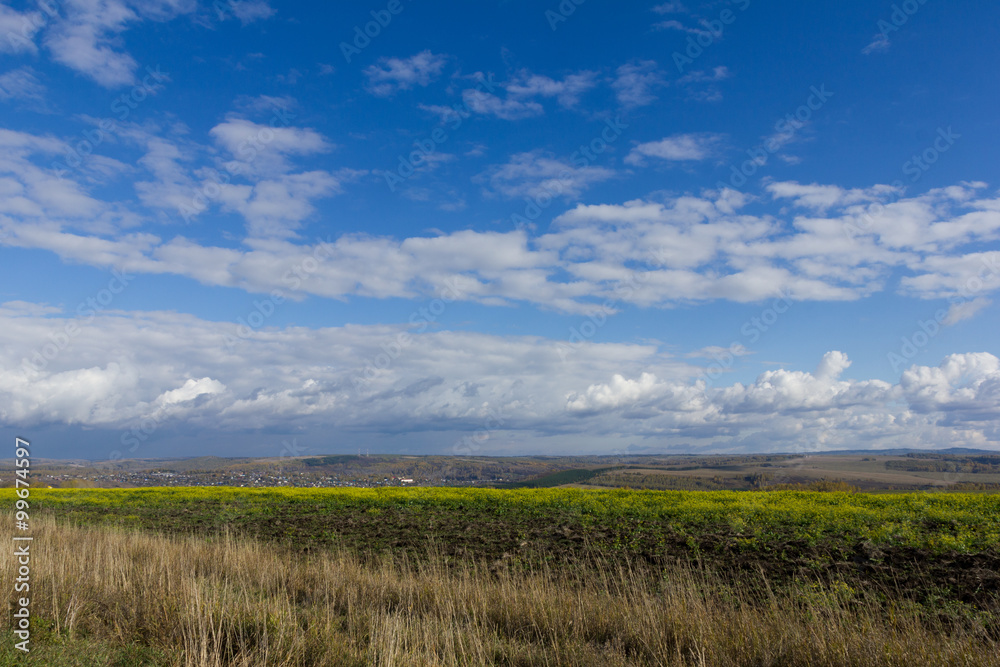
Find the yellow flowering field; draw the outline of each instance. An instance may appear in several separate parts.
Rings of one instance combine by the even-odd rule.
[[[168,487],[132,489],[33,489],[30,497],[34,509],[81,521],[136,523],[165,530],[224,525],[253,529],[274,519],[294,525],[297,517],[307,525],[321,524],[324,516],[338,521],[351,514],[366,518],[381,516],[387,525],[430,517],[441,522],[509,523],[549,521],[585,532],[620,531],[695,537],[704,532],[721,533],[747,547],[775,542],[804,541],[807,545],[866,542],[878,545],[908,546],[935,551],[967,552],[994,549],[1000,544],[1000,495],[931,493],[879,494],[786,491],[764,492],[631,491],[627,490],[540,489],[508,490],[439,487],[415,488],[338,489],[198,487]],[[14,497],[12,488],[0,491],[0,501],[12,508]]]

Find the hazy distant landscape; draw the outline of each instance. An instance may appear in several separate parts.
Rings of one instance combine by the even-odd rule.
[[[36,461],[34,473],[41,484],[55,488],[175,486],[226,486],[247,487],[274,486],[317,487],[464,486],[503,488],[539,487],[620,488],[659,490],[852,489],[862,491],[993,491],[1000,490],[1000,455],[991,451],[954,449],[945,451],[829,452],[810,454],[723,455],[713,456],[581,456],[479,457],[386,455],[339,455],[269,458],[198,457],[185,459],[125,459],[112,462],[66,461]],[[8,460],[0,468],[12,467]]]

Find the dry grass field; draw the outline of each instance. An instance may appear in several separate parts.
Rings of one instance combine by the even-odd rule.
[[[930,615],[901,599],[887,603],[844,582],[828,586],[806,581],[780,591],[769,590],[765,581],[739,581],[691,566],[665,568],[654,576],[623,561],[607,561],[579,571],[481,569],[472,563],[457,567],[432,556],[417,563],[393,558],[363,560],[347,552],[327,552],[306,557],[244,537],[169,537],[108,527],[68,527],[48,518],[37,522],[35,533],[40,549],[33,564],[34,651],[25,659],[15,654],[6,636],[0,664],[69,665],[271,666],[370,665],[900,665],[999,665],[996,625],[988,616],[951,617]],[[7,591],[13,586],[10,569],[5,567],[0,582]],[[10,542],[10,531],[4,528],[0,538]]]

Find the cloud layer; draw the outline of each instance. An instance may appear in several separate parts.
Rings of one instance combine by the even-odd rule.
[[[297,161],[336,151],[333,143],[310,127],[267,124],[231,115],[208,132],[218,150],[217,169],[192,168],[191,161],[213,148],[155,135],[135,126],[124,129],[122,135],[146,153],[140,161],[149,178],[135,180],[136,195],[148,206],[190,218],[217,212],[240,215],[247,231],[239,244],[225,247],[200,244],[181,235],[166,236],[133,230],[144,213],[119,202],[101,200],[84,181],[88,169],[115,173],[117,162],[93,157],[70,179],[48,165],[69,147],[58,138],[0,129],[0,188],[0,228],[5,246],[49,250],[65,261],[142,273],[180,275],[207,285],[237,287],[257,294],[280,290],[292,297],[434,297],[448,284],[459,299],[495,304],[521,301],[569,313],[587,313],[611,296],[623,281],[637,285],[622,301],[647,307],[715,300],[755,302],[781,295],[793,300],[854,300],[887,290],[918,298],[952,298],[951,324],[973,316],[1000,285],[999,253],[983,249],[1000,238],[1000,200],[982,183],[963,183],[907,198],[888,184],[849,189],[833,185],[770,182],[759,199],[730,188],[604,204],[579,204],[555,217],[548,232],[466,230],[405,238],[352,234],[301,242],[302,233],[316,217],[316,202],[342,193],[365,171],[348,168],[300,170]],[[538,150],[514,155],[476,177],[489,195],[540,203],[577,198],[594,185],[617,177],[615,168],[572,162]],[[714,135],[683,135],[637,146],[625,161],[699,159],[719,141]],[[785,207],[782,216],[754,211],[766,199]],[[302,263],[315,264],[304,276]]]
[[[549,452],[561,436],[626,438],[654,447],[710,445],[727,450],[768,450],[943,445],[981,446],[997,439],[995,416],[1000,408],[1000,360],[987,353],[950,355],[938,366],[911,366],[896,383],[843,378],[851,363],[842,352],[827,352],[812,372],[780,369],[763,373],[750,385],[706,386],[702,367],[660,352],[655,346],[627,344],[572,344],[527,336],[504,336],[448,331],[420,331],[427,326],[351,326],[319,329],[258,327],[252,330],[168,312],[127,313],[110,310],[73,315],[35,304],[12,301],[1,306],[0,421],[17,426],[69,425],[127,433],[137,424],[218,434],[287,428],[389,433],[403,424],[412,432],[480,433],[482,452],[502,453],[515,441]]]

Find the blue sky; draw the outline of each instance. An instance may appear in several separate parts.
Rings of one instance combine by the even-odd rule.
[[[995,293],[1000,284],[1000,128],[996,112],[1000,9],[989,3],[764,3],[752,0],[706,3],[491,2],[460,5],[404,0],[303,5],[265,0],[217,1],[54,0],[0,3],[0,254],[6,271],[0,287],[0,422],[6,432],[36,440],[39,455],[98,459],[208,454],[277,456],[358,451],[471,454],[779,451],[1000,445],[1000,370]]]

